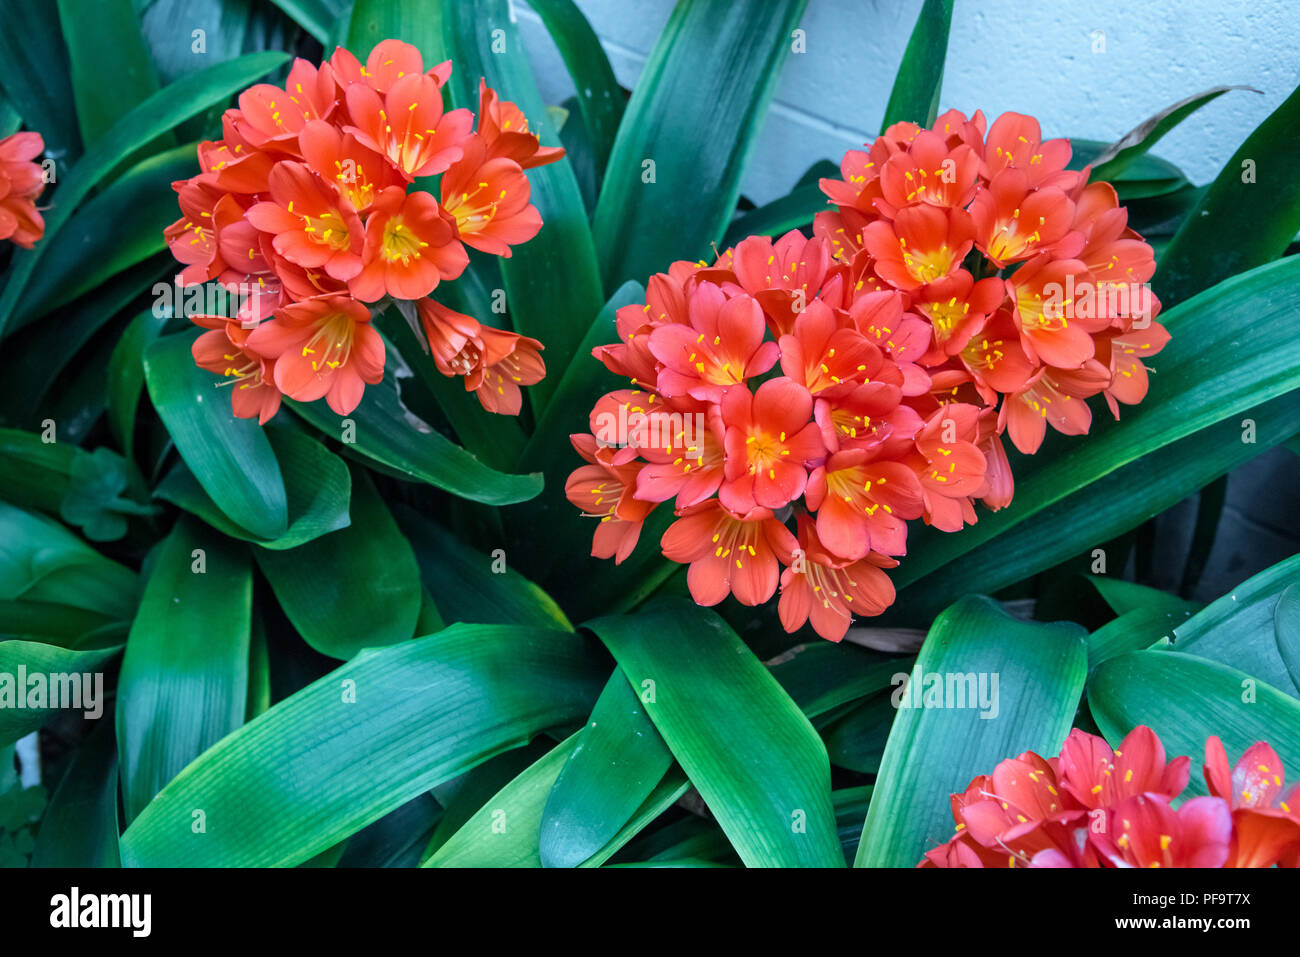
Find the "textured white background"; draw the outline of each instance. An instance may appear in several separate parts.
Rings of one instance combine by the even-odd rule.
[[[1191,94],[1221,84],[1250,85],[1263,93],[1230,92],[1197,112],[1161,141],[1153,152],[1178,164],[1196,184],[1210,181],[1251,130],[1300,83],[1300,0],[1042,0],[956,0],[941,105],[993,116],[1010,109],[1039,116],[1046,134],[1112,141],[1155,112]],[[757,203],[784,194],[814,160],[838,157],[876,135],[893,79],[922,0],[810,0],[801,24],[806,33],[807,53],[789,56],[743,187]],[[620,83],[632,87],[673,6],[672,0],[576,0],[603,42]],[[533,12],[520,0],[515,0],[520,26],[548,102],[556,104],[574,92],[562,63]],[[1092,53],[1095,30],[1105,31],[1105,53]],[[727,0],[713,0],[724,11]]]

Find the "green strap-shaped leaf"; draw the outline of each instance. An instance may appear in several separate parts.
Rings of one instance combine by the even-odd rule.
[[[361,867],[418,867],[421,848],[443,814],[443,810],[432,796],[426,793],[418,796],[348,839],[345,850],[338,864],[340,868]]]
[[[287,499],[284,484],[274,452],[264,432],[255,419],[237,419],[232,412],[228,390],[215,375],[196,366],[190,349],[196,337],[188,332],[158,339],[145,351],[145,378],[152,401],[188,468],[210,498],[235,523],[259,538],[274,539],[285,533],[288,525]]]
[[[914,529],[909,537],[909,555],[897,573],[909,582],[890,617],[925,622],[941,609],[945,595],[993,591],[1085,553],[1078,571],[1085,572],[1091,563],[1091,550],[1143,523],[1239,465],[1283,441],[1300,429],[1300,392],[1294,391],[1155,450],[1122,468],[1109,473],[923,577],[908,575],[908,561],[926,556],[938,536],[927,529]],[[1243,426],[1247,421],[1256,425],[1255,444],[1243,442]],[[981,512],[980,525],[998,517]],[[1039,456],[1051,457],[1054,453],[1046,446]],[[1090,438],[1069,437],[1063,440],[1089,442]],[[1012,467],[1028,464],[1022,457]],[[974,531],[966,528],[955,539]],[[1006,511],[1016,510],[1016,500]],[[1020,481],[1022,490],[1030,483]]]
[[[717,615],[683,600],[659,604],[635,615],[597,619],[587,624],[607,644],[662,736],[747,866],[842,866],[830,797],[829,762],[822,742],[807,719],[764,666]]]
[[[1173,634],[1175,626],[1185,621],[1187,616],[1154,607],[1150,608],[1136,608],[1126,612],[1091,633],[1087,639],[1089,675],[1093,674],[1102,662],[1122,654],[1150,647]]]
[[[1115,613],[1119,616],[1136,609],[1152,609],[1184,617],[1202,609],[1203,604],[1145,585],[1103,575],[1091,575],[1088,579]]]
[[[894,693],[901,707],[889,734],[855,866],[913,867],[927,850],[946,841],[953,834],[949,794],[962,791],[975,776],[992,771],[997,762],[1030,749],[1044,756],[1057,753],[1072,724],[1086,678],[1085,630],[1072,623],[1040,623],[1011,618],[989,598],[974,596],[961,599],[936,619],[919,654],[908,684]]]
[[[674,763],[672,754],[646,713],[646,708],[631,688],[620,669],[615,670],[592,711],[588,724],[573,737],[577,740],[546,799],[540,821],[539,862],[546,867],[576,867],[599,852],[623,828],[655,790]]]
[[[424,862],[425,867],[507,867],[538,866],[538,836],[544,806],[560,772],[577,747],[581,736],[581,732],[570,736],[527,768],[491,798]]]
[[[365,647],[383,647],[413,637],[422,599],[419,573],[414,554],[365,471],[357,466],[352,469],[351,525],[289,550],[257,550],[257,561],[287,616],[307,643],[324,655],[346,660]]]
[[[287,402],[290,408],[311,425],[330,437],[345,440],[347,447],[410,479],[429,483],[464,498],[495,505],[526,501],[536,496],[542,489],[542,475],[510,475],[491,468],[411,413],[402,403],[397,390],[389,379],[380,384],[368,387],[360,405],[347,417],[339,417],[323,400],[310,403]]]
[[[1300,86],[1245,140],[1187,217],[1184,224],[1161,256],[1153,284],[1161,299],[1178,302],[1230,276],[1261,265],[1281,255],[1300,229],[1300,180],[1293,172],[1294,157],[1300,152]]]
[[[563,161],[528,170],[532,202],[541,214],[543,229],[533,240],[512,248],[512,256],[499,262],[511,323],[516,332],[539,339],[547,347],[543,357],[552,375],[526,390],[535,411],[543,410],[557,380],[555,376],[568,366],[591,319],[598,313],[604,300],[587,213],[570,163]],[[530,62],[512,19],[509,0],[462,0],[446,7],[448,39],[456,60],[457,104],[477,108],[480,75],[505,99],[516,102],[527,118],[530,130],[539,135],[544,146],[560,146],[558,134],[549,120],[530,68]]]
[[[1300,585],[1292,583],[1282,590],[1274,610],[1275,637],[1279,654],[1287,668],[1291,682],[1300,689]]]
[[[29,129],[40,132],[45,141],[48,154],[55,159],[61,175],[64,163],[70,163],[81,150],[69,67],[69,54],[59,24],[48,0],[0,0],[0,20],[5,26],[0,32],[0,83],[6,96]]]
[[[268,424],[264,431],[274,452],[285,484],[288,524],[285,533],[273,539],[260,538],[235,523],[219,509],[183,462],[178,463],[160,482],[154,492],[155,497],[168,501],[198,517],[225,535],[254,543],[265,549],[292,549],[312,540],[347,527],[350,523],[349,506],[352,483],[347,465],[318,441],[297,428]]]
[[[587,431],[590,413],[597,400],[607,392],[626,387],[628,383],[612,373],[591,354],[594,348],[619,341],[615,320],[618,309],[645,300],[645,289],[639,282],[629,281],[618,288],[596,315],[578,347],[573,361],[565,368],[545,411],[540,417],[532,435],[519,455],[520,467],[543,471],[547,475],[549,489],[563,488],[563,481],[556,481],[577,466],[578,458],[569,441],[569,434]]]
[[[16,331],[6,342],[6,361],[0,381],[0,419],[21,426],[34,427],[48,420],[60,421],[57,411],[74,390],[66,381],[56,393],[54,386],[71,365],[74,383],[91,383],[89,398],[98,404],[105,401],[106,379],[102,360],[94,356],[84,363],[73,363],[85,347],[127,307],[138,307],[142,292],[150,288],[166,273],[175,272],[175,261],[165,252],[107,278],[101,285],[60,310],[56,320],[36,323]]]
[[[572,757],[581,733],[571,736],[531,764],[491,797],[424,862],[425,867],[541,867],[539,833],[547,800],[567,759]],[[584,868],[600,866],[684,794],[690,784],[679,771],[672,771],[662,779],[623,827],[594,855],[583,863]]]
[[[1287,768],[1300,767],[1300,701],[1236,669],[1189,654],[1167,651],[1140,651],[1107,660],[1098,669],[1088,685],[1088,704],[1101,732],[1114,747],[1137,725],[1148,725],[1158,734],[1170,758],[1187,754],[1197,769],[1204,760],[1206,738],[1214,734],[1221,738],[1232,763],[1254,742],[1265,741],[1273,746]],[[1200,773],[1191,774],[1187,795],[1206,794],[1206,786]]]
[[[58,604],[94,611],[118,620],[129,619],[134,612],[139,593],[139,583],[135,572],[99,554],[61,525],[40,515],[0,502],[0,599],[20,599]]]
[[[0,497],[14,505],[56,514],[67,487],[77,449],[73,444],[42,441],[36,433],[12,429],[0,429]]]
[[[100,0],[90,6],[79,0],[57,0],[58,14],[69,56],[71,78],[81,139],[90,149],[135,104],[143,101],[158,91],[158,81],[131,0]]]
[[[369,650],[276,705],[205,752],[162,792],[122,836],[122,857],[125,866],[294,866],[325,850],[423,792],[528,739],[541,730],[585,717],[604,679],[580,637],[565,632],[500,625],[456,625],[440,633],[379,650]],[[206,834],[192,831],[194,808],[205,810]]]
[[[1140,157],[1147,153],[1159,139],[1201,107],[1227,92],[1234,90],[1252,90],[1244,86],[1218,86],[1185,98],[1145,120],[1103,151],[1094,159],[1091,179],[1110,181],[1125,171]]]
[[[900,64],[882,122],[882,131],[897,122],[908,121],[929,128],[936,118],[943,78],[954,0],[925,0]]]
[[[13,638],[68,647],[75,647],[85,635],[110,626],[118,626],[125,637],[125,627],[111,617],[94,611],[46,602],[19,600],[0,600],[0,638]]]
[[[93,719],[102,718],[109,708],[105,699],[103,666],[120,651],[120,644],[89,650],[71,650],[54,645],[13,639],[0,641],[0,748],[10,744],[41,727],[55,715],[74,711]]]
[[[243,723],[246,709],[252,591],[251,565],[246,548],[189,519],[181,518],[153,556],[149,578],[127,642],[117,693],[117,728],[126,821],[133,820],[168,782],[198,755]]]
[[[111,128],[70,172],[60,178],[57,204],[49,210],[46,220],[45,242],[15,257],[0,302],[0,334],[2,338],[23,291],[54,236],[102,177],[142,146],[150,142],[182,121],[224,100],[289,59],[286,54],[268,51],[252,54],[217,64],[178,80],[137,105]]]
[[[818,184],[819,178],[839,178],[840,173],[838,164],[822,159],[811,166],[789,194],[740,215],[729,226],[720,247],[725,249],[752,235],[781,236],[795,228],[810,228],[817,213],[830,208],[829,201]]]
[[[81,745],[51,798],[42,820],[30,866],[41,868],[115,868],[120,866],[118,846],[118,776],[117,753],[113,724],[107,718],[101,721]]]
[[[1216,600],[1174,629],[1173,644],[1177,650],[1222,663],[1252,675],[1289,694],[1300,694],[1300,686],[1292,680],[1291,672],[1279,649],[1274,626],[1275,616],[1284,590],[1300,581],[1300,554],[1271,566]]]
[[[440,526],[407,507],[397,506],[394,515],[415,553],[423,580],[441,612],[454,620],[484,623],[519,624],[560,628],[571,631],[573,627],[559,605],[538,586],[509,566],[509,553],[502,549],[498,555],[486,555],[472,548]]]
[[[15,311],[15,328],[98,287],[102,282],[166,249],[163,230],[180,215],[172,182],[198,174],[196,144],[192,143],[146,158],[89,201],[74,215],[69,229],[56,235],[47,248],[41,270],[30,280],[22,303]]]
[[[832,765],[861,773],[875,774],[879,772],[888,737],[897,711],[893,706],[891,693],[880,693],[867,699],[825,729],[823,734]],[[855,853],[862,833],[861,823],[866,814],[855,823],[854,845]]]
[[[810,720],[889,687],[894,674],[910,671],[911,658],[879,654],[850,645],[822,642],[815,644],[797,646],[770,664],[772,674]]]
[[[332,52],[332,43],[339,19],[347,13],[349,6],[348,0],[271,0],[286,14],[324,46],[327,54]],[[354,6],[375,10],[399,5],[392,2],[370,2],[359,0]]]
[[[445,38],[445,22],[450,5],[437,0],[357,0],[352,6],[346,34],[346,46],[364,64],[371,49],[384,39],[398,39],[416,46],[420,50],[426,70],[452,57]],[[318,0],[306,3],[295,0],[297,11],[287,10],[296,19],[299,12],[311,18],[314,27],[328,29],[327,18],[346,4],[337,0]],[[332,40],[319,37],[328,51],[332,52]],[[460,69],[460,63],[453,63],[454,70]]]
[[[573,0],[530,0],[529,6],[538,14],[561,54],[577,92],[576,98],[590,142],[598,178],[603,172],[625,107],[625,97],[597,35]]]
[[[159,316],[151,309],[143,312],[130,322],[110,356],[108,370],[107,418],[109,426],[128,460],[133,460],[136,415],[144,382],[143,354],[145,350],[158,336],[167,320],[165,315]]]
[[[626,109],[610,157],[594,217],[593,229],[605,286],[610,289],[631,278],[642,282],[674,261],[699,258],[710,254],[710,243],[721,239],[734,211],[743,175],[807,0],[740,0],[729,5],[724,17],[710,0],[683,0],[677,4],[647,62]]]

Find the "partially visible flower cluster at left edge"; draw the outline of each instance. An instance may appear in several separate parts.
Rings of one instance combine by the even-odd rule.
[[[1111,186],[1065,168],[1072,154],[1067,140],[1042,141],[1036,120],[1009,112],[991,124],[952,110],[929,129],[896,123],[866,151],[850,151],[843,160],[844,180],[820,183],[835,207],[816,215],[812,239],[795,230],[779,238],[748,237],[710,262],[679,262],[649,279],[644,303],[617,312],[619,342],[597,348],[594,355],[631,386],[607,395],[592,409],[589,432],[572,438],[587,465],[572,473],[566,489],[571,502],[599,521],[592,554],[622,561],[636,545],[645,516],[660,503],[673,500],[677,519],[660,542],[667,558],[690,565],[687,585],[698,604],[714,605],[730,594],[746,605],[762,604],[780,588],[779,617],[789,632],[806,624],[831,641],[842,638],[854,617],[880,614],[895,598],[887,572],[906,551],[907,522],[917,518],[950,533],[976,521],[976,501],[997,510],[1012,501],[1013,481],[1003,433],[1025,454],[1037,451],[1048,424],[1067,434],[1085,433],[1092,417],[1086,399],[1101,393],[1117,417],[1120,403],[1138,403],[1148,390],[1145,360],[1168,341],[1147,283],[1155,267],[1151,248],[1132,230]]]
[[[1113,751],[1103,739],[1076,729],[1067,738],[1059,756],[1046,760],[1030,751],[999,763],[992,773],[976,777],[963,793],[950,796],[957,832],[948,842],[928,852],[920,867],[1300,867],[1300,783],[1293,782],[1288,790],[1283,762],[1267,743],[1255,742],[1232,767],[1220,738],[1207,739],[1203,774],[1210,795],[1188,799],[1175,809],[1172,804],[1188,784],[1190,759],[1184,756],[1169,762],[1159,737],[1148,727],[1138,726]]]
[[[44,141],[40,134],[33,132],[19,132],[0,140],[0,240],[9,240],[19,246],[30,249],[44,234],[44,219],[35,204],[45,186],[45,176],[41,166],[33,161],[44,152]]]
[[[468,108],[444,112],[442,90],[451,73],[450,61],[425,70],[419,50],[398,40],[385,40],[375,47],[364,64],[342,47],[320,66],[296,59],[284,88],[262,83],[245,91],[223,118],[223,138],[199,145],[200,175],[175,184],[183,216],[165,232],[172,253],[185,267],[178,280],[183,286],[214,281],[237,296],[237,308],[190,317],[207,331],[192,348],[197,365],[228,378],[235,415],[267,421],[278,409],[282,395],[306,402],[324,397],[335,413],[348,414],[359,404],[366,385],[382,380],[386,349],[370,318],[389,300],[412,301],[439,372],[460,377],[488,411],[517,415],[521,404],[520,387],[540,381],[544,372],[538,341],[486,326],[429,298],[440,282],[457,279],[469,263],[466,247],[506,258],[542,226],[524,169],[556,161],[564,150],[541,147],[520,110],[480,81],[478,121]],[[411,186],[437,175],[439,196]]]

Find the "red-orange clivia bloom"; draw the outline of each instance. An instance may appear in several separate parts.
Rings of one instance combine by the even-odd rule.
[[[231,405],[236,416],[266,419],[277,410],[282,393],[304,402],[323,397],[336,412],[352,411],[366,388],[382,381],[385,342],[370,320],[394,302],[418,303],[427,344],[440,373],[460,377],[488,411],[516,415],[522,407],[521,389],[545,376],[540,342],[450,312],[426,299],[441,283],[459,278],[469,263],[467,246],[502,257],[542,228],[523,169],[559,160],[564,150],[542,148],[519,108],[481,82],[479,131],[470,109],[444,111],[442,91],[452,73],[450,60],[426,69],[418,49],[399,40],[383,40],[362,61],[341,47],[319,65],[296,59],[283,87],[261,83],[242,92],[238,106],[222,115],[222,139],[198,145],[199,175],[174,184],[183,216],[164,231],[167,244],[181,266],[179,285],[219,282],[233,296],[232,318],[206,315],[192,317],[209,331],[196,344],[195,361],[237,383]],[[40,235],[41,221],[33,202],[44,181],[32,160],[42,149],[39,136],[22,134],[0,142],[0,236],[27,245]],[[414,189],[413,180],[441,177],[425,189]]]
[[[286,305],[277,312],[274,321],[261,324],[247,338],[249,350],[274,361],[274,383],[281,392],[297,401],[310,401],[325,397],[331,409],[341,415],[348,415],[359,404],[366,384],[377,384],[383,377],[385,348],[383,341],[370,322],[370,311],[366,306],[344,295],[335,294]]]
[[[1011,112],[992,121],[950,109],[929,128],[897,122],[872,144],[844,155],[840,178],[819,181],[833,207],[814,216],[813,235],[749,236],[709,261],[677,262],[647,280],[644,303],[621,307],[616,314],[618,341],[594,348],[593,355],[632,387],[602,397],[591,417],[592,440],[619,450],[609,458],[624,469],[638,466],[636,498],[673,509],[678,518],[660,544],[668,558],[692,565],[687,581],[697,602],[712,604],[731,592],[749,603],[770,592],[770,571],[782,565],[780,619],[790,632],[811,621],[814,632],[838,641],[857,616],[879,615],[893,598],[886,570],[906,554],[908,523],[917,519],[948,533],[979,521],[978,508],[1007,508],[1015,498],[1011,446],[1024,455],[1037,451],[1049,426],[1069,436],[1087,433],[1100,395],[1113,415],[1145,398],[1150,360],[1169,342],[1147,282],[1155,269],[1151,247],[1132,229],[1112,187],[1070,168],[1070,142],[1044,139],[1035,119]],[[444,184],[443,205],[454,212],[461,241],[473,244],[474,214],[494,223],[500,212],[482,206],[489,179],[466,174],[462,213]],[[507,148],[505,117],[484,97],[477,136],[489,145],[465,149],[526,164],[525,152]],[[1070,836],[1058,820],[1017,846],[1030,855]],[[799,531],[800,553],[771,547],[779,528]],[[962,843],[949,850],[960,859],[983,852]]]
[[[1300,866],[1300,831],[1292,803],[1297,792],[1285,796],[1282,764],[1267,743],[1255,742],[1230,773],[1223,745],[1216,736],[1207,740],[1204,773],[1211,795],[1191,798],[1174,807],[1188,782],[1190,757],[1183,756],[1167,763],[1162,743],[1150,728],[1138,726],[1113,750],[1103,739],[1076,729],[1070,733],[1060,755],[1046,760],[1031,752],[1000,762],[991,774],[975,778],[964,793],[950,796],[956,832],[948,842],[927,852],[920,867],[1243,867]]]
[[[30,249],[44,234],[44,219],[35,204],[44,188],[45,178],[42,168],[35,160],[44,152],[44,142],[40,134],[33,132],[18,132],[0,140],[0,240],[8,240],[19,246]]]

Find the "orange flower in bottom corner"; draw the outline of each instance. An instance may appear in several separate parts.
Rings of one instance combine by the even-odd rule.
[[[963,793],[950,796],[957,832],[948,842],[927,852],[919,867],[1300,867],[1300,783],[1286,790],[1283,764],[1269,744],[1255,742],[1230,772],[1224,746],[1216,736],[1207,740],[1204,773],[1211,796],[1191,798],[1174,809],[1173,804],[1187,785],[1190,759],[1182,756],[1168,763],[1162,743],[1152,729],[1139,725],[1113,751],[1104,739],[1076,729],[1070,733],[1059,756],[1046,760],[1031,751],[1000,762],[991,774],[977,776]]]

